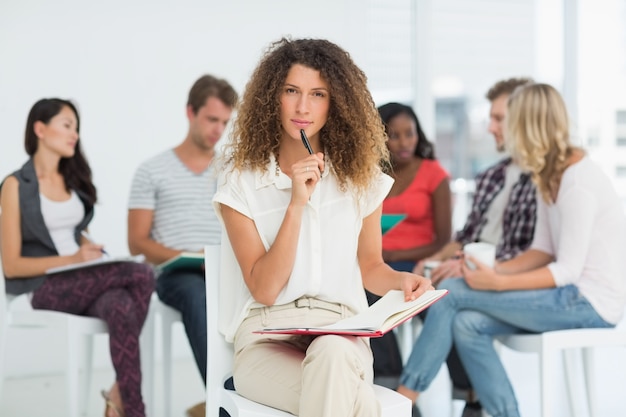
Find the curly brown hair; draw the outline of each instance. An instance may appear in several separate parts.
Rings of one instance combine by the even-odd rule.
[[[231,140],[227,146],[228,158],[234,169],[250,169],[263,171],[267,169],[270,155],[278,152],[282,135],[280,97],[288,72],[295,63],[318,71],[329,87],[330,105],[327,122],[320,132],[321,145],[342,188],[352,185],[361,191],[365,190],[382,168],[386,170],[389,166],[389,154],[385,143],[386,137],[385,130],[367,86],[367,78],[363,71],[357,67],[347,52],[330,41],[321,39],[294,39],[282,38],[269,46],[246,86],[233,128]]]

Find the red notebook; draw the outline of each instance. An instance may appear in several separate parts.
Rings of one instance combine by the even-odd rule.
[[[402,291],[393,289],[366,310],[354,316],[339,321],[330,325],[315,327],[297,327],[265,328],[254,332],[256,333],[279,334],[313,335],[334,334],[367,337],[380,337],[424,310],[447,294],[449,290],[431,290],[426,292],[416,300],[406,302]]]

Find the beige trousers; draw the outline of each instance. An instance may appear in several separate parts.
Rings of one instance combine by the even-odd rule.
[[[377,417],[381,415],[380,406],[372,389],[373,373],[373,359],[368,339],[348,336],[325,335],[316,337],[304,336],[256,334],[252,331],[267,327],[282,327],[297,324],[304,326],[317,326],[331,323],[353,314],[347,308],[340,306],[340,312],[319,308],[287,308],[272,306],[252,310],[239,328],[235,336],[234,381],[237,393],[254,401],[303,417]]]

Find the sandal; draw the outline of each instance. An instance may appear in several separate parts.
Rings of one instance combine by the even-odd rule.
[[[124,417],[123,413],[120,409],[110,398],[109,394],[106,390],[102,390],[101,393],[106,405],[104,417],[109,417],[109,410],[113,410],[114,414],[115,412],[115,417]]]

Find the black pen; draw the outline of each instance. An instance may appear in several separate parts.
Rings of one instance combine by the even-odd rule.
[[[301,129],[300,132],[301,138],[304,145],[307,150],[311,155],[314,153],[308,139],[304,130],[305,129]],[[320,174],[323,174],[323,171],[321,171]]]
[[[309,142],[305,132],[304,129],[301,129],[300,132],[301,138],[303,143],[309,154],[313,154],[314,153]]]

